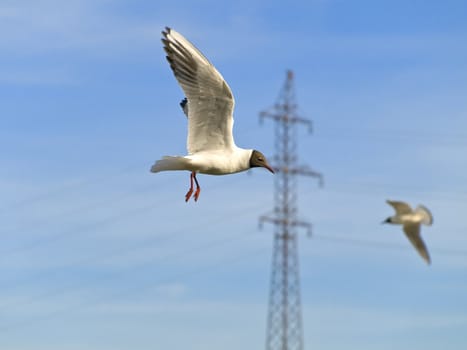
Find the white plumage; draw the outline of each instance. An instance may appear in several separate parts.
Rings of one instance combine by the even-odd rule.
[[[420,228],[421,224],[428,225],[432,225],[433,221],[432,215],[428,209],[422,205],[419,205],[414,211],[406,202],[387,200],[387,203],[393,207],[396,211],[395,215],[387,218],[383,223],[400,224],[403,226],[403,230],[405,234],[422,258],[429,264],[431,263],[430,254],[429,256],[428,250],[420,234]]]
[[[163,42],[168,61],[178,82],[184,91],[186,98],[182,101],[181,105],[188,119],[188,127],[187,146],[188,156],[166,156],[156,162],[151,168],[151,172],[179,170],[187,170],[191,172],[190,178],[191,185],[185,199],[188,201],[193,191],[193,179],[197,186],[194,196],[195,202],[198,198],[200,189],[196,176],[197,173],[216,175],[224,175],[244,171],[252,167],[263,167],[274,172],[263,154],[257,150],[239,148],[235,144],[232,132],[234,122],[233,117],[234,99],[230,88],[218,71],[199,50],[180,34],[167,27],[163,33]]]

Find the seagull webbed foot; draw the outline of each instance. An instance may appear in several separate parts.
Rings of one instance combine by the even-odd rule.
[[[186,193],[185,198],[185,202],[188,202],[189,198],[190,199],[193,192],[193,188],[190,188],[188,192]]]
[[[194,200],[196,201],[198,200],[201,188],[198,186],[196,189],[194,196]]]

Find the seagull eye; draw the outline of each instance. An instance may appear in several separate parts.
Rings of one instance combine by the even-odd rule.
[[[258,161],[263,161],[265,160],[261,157],[258,157]]]

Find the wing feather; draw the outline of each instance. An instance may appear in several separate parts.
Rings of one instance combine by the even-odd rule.
[[[427,225],[432,225],[433,223],[433,217],[429,209],[422,205],[418,205],[418,206],[415,210],[415,212],[419,214],[421,217],[421,223]]]
[[[386,202],[393,207],[396,212],[397,215],[409,214],[412,213],[412,210],[410,206],[406,203],[401,201],[397,201],[387,200]]]
[[[199,50],[180,34],[167,27],[162,33],[162,40],[169,64],[187,99],[186,109],[188,113],[188,127],[187,148],[189,155],[204,150],[231,148],[235,145],[232,135],[234,99],[230,88],[218,71]]]
[[[409,240],[415,248],[421,257],[429,264],[431,263],[430,255],[429,254],[426,246],[420,235],[420,225],[418,224],[404,224],[403,227],[404,232]]]

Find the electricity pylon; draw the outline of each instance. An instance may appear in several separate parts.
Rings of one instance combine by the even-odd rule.
[[[311,132],[312,121],[298,117],[293,84],[293,72],[288,70],[286,80],[274,105],[270,110],[261,112],[260,117],[261,122],[264,118],[272,119],[275,123],[275,153],[272,166],[276,173],[274,177],[275,181],[274,208],[272,213],[260,217],[260,226],[265,222],[273,223],[275,229],[272,262],[267,329],[266,350],[303,350],[303,338],[300,293],[299,264],[297,250],[297,227],[304,227],[311,235],[311,224],[298,219],[297,206],[297,175],[304,175],[318,178],[321,185],[323,180],[322,175],[305,166],[298,165],[296,124],[305,124]]]

